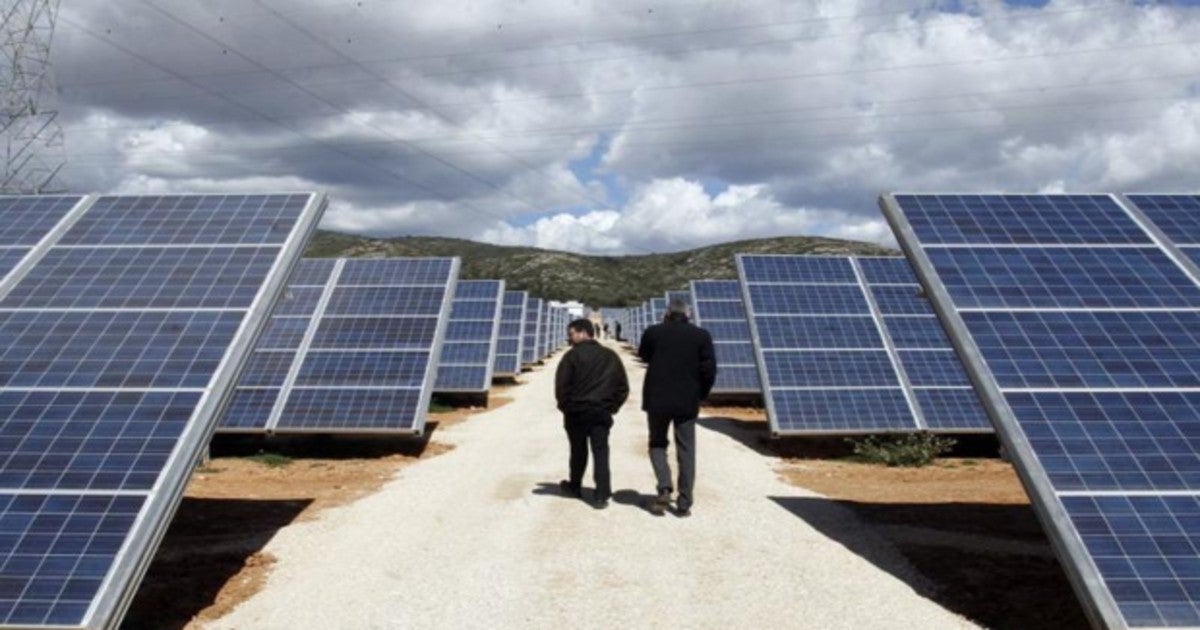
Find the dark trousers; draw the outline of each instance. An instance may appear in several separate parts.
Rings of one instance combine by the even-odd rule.
[[[580,488],[588,462],[588,450],[589,442],[594,461],[593,476],[595,487],[594,500],[608,500],[611,496],[611,476],[609,462],[609,449],[608,440],[613,421],[611,414],[601,410],[591,410],[564,415],[564,426],[570,443],[569,482],[576,489]]]
[[[679,469],[677,506],[681,509],[690,509],[694,502],[693,492],[695,473],[695,418],[682,419],[662,414],[648,414],[650,459],[653,467],[659,492],[669,492],[673,490],[671,470],[667,456],[667,448],[669,444],[668,431],[673,424],[676,452]]]

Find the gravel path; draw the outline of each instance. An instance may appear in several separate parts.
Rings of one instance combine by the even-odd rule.
[[[452,452],[407,468],[375,495],[282,530],[265,549],[279,559],[263,591],[212,626],[222,628],[498,628],[647,628],[801,627],[812,628],[959,628],[975,626],[918,594],[911,585],[920,583],[903,559],[841,507],[778,479],[768,459],[723,433],[699,428],[696,502],[691,519],[652,516],[640,506],[653,490],[639,390],[644,370],[623,352],[634,393],[616,421],[611,441],[615,503],[605,512],[557,495],[557,481],[566,475],[566,439],[553,404],[553,362],[526,376],[510,404],[435,435],[458,446]]]

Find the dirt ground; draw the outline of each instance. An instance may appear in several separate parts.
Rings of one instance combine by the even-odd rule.
[[[377,490],[406,465],[447,452],[451,447],[436,440],[438,430],[463,422],[485,408],[463,407],[429,415],[426,438],[340,438],[324,436],[270,439],[221,436],[214,440],[211,460],[195,472],[181,504],[122,625],[132,629],[193,628],[220,617],[261,589],[275,559],[261,550],[277,531],[293,522],[316,518],[322,510],[350,503]],[[496,409],[512,401],[506,393],[511,386],[496,386],[489,398],[487,409]]]
[[[928,581],[927,597],[982,625],[993,628],[1050,629],[1089,628],[1088,623],[1041,528],[1012,466],[999,458],[994,438],[965,438],[955,452],[923,468],[896,468],[856,462],[851,457],[851,446],[844,440],[770,439],[763,410],[746,407],[706,408],[701,415],[719,419],[712,427],[740,438],[754,449],[779,458],[778,471],[789,483],[816,491],[849,508],[891,542]]]

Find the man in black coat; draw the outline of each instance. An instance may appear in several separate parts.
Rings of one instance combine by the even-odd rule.
[[[672,489],[671,471],[666,452],[669,443],[668,430],[673,424],[679,470],[676,515],[687,517],[694,502],[693,491],[695,475],[695,427],[701,401],[707,397],[715,381],[717,367],[712,339],[709,333],[689,322],[686,303],[680,300],[671,300],[663,323],[649,327],[642,335],[638,354],[647,364],[643,393],[643,409],[648,414],[650,458],[656,478],[658,494],[651,506],[652,514],[663,515],[670,504]]]
[[[577,319],[568,324],[568,336],[573,348],[563,356],[556,373],[556,392],[557,406],[564,415],[564,426],[570,442],[569,479],[559,483],[564,494],[581,498],[581,485],[584,472],[587,466],[589,441],[594,461],[593,477],[596,486],[592,504],[597,509],[606,508],[612,492],[608,440],[614,417],[628,397],[629,387],[624,366],[617,354],[594,340],[594,324],[588,319]]]

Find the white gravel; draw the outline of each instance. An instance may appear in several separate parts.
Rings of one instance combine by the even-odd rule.
[[[698,428],[698,478],[692,518],[653,517],[637,505],[655,486],[646,452],[646,429],[639,398],[643,369],[624,354],[634,393],[616,420],[611,442],[615,501],[606,512],[557,496],[556,483],[566,475],[567,441],[553,403],[553,362],[526,376],[512,403],[437,434],[434,439],[458,445],[452,452],[408,467],[375,495],[281,530],[265,549],[279,559],[263,591],[211,626],[219,628],[563,628],[724,628],[732,626],[818,628],[959,628],[975,626],[914,591],[915,576],[902,557],[844,509],[778,479],[771,461],[723,433]]]

